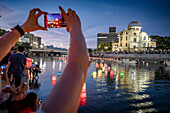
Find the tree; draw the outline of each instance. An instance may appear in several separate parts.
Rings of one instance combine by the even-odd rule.
[[[15,45],[16,46],[22,45],[21,44],[20,40],[18,40]]]
[[[98,47],[98,51],[111,51],[112,49],[112,47],[111,42],[107,43],[108,42],[103,42],[99,44]]]
[[[30,44],[31,43],[24,42],[26,43],[22,43],[22,46],[24,46],[26,52],[29,52],[29,49],[33,49],[32,48]]]
[[[157,35],[151,35],[150,38],[151,38],[155,40],[156,40],[156,48],[159,49],[163,49],[161,50],[166,49],[170,49],[170,37],[164,36],[166,37],[162,37]]]
[[[90,48],[88,48],[88,52],[90,53],[94,51]]]
[[[7,33],[10,32],[3,29],[0,29],[0,36],[2,36]]]

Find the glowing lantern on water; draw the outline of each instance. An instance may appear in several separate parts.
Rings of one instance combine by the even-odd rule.
[[[104,67],[108,66],[106,65],[108,64],[104,64]]]
[[[93,74],[93,78],[96,78],[96,71],[94,71]]]
[[[100,68],[103,68],[103,64],[101,62],[100,64]]]
[[[86,96],[87,98],[86,93],[86,83],[84,83],[82,88],[79,100],[79,105],[84,106],[85,106],[86,102]]]
[[[98,73],[98,74],[99,79],[102,75],[102,70],[99,70]]]
[[[106,69],[105,71],[105,75],[107,78],[107,73],[108,73]]]
[[[26,65],[27,67],[31,67],[32,65],[33,60],[32,59],[27,57],[26,60]]]
[[[110,71],[110,67],[108,65],[108,71]]]
[[[93,72],[91,72],[91,76],[93,79]]]
[[[148,66],[148,63],[146,63],[146,66]]]
[[[56,76],[52,76],[52,85],[55,85],[56,83]]]
[[[103,73],[105,71],[105,67],[103,67],[102,69]]]
[[[123,78],[124,74],[124,72],[121,72],[120,75],[121,78]]]
[[[114,70],[114,67],[112,67],[112,70]]]
[[[111,70],[110,73],[110,77],[113,77],[113,70]]]
[[[99,64],[97,62],[96,64],[96,68],[99,68]]]
[[[61,71],[58,71],[58,78],[61,74]]]

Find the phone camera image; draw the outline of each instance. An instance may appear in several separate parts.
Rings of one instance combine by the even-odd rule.
[[[46,14],[45,16],[44,14],[45,28],[66,28],[66,24],[64,20],[64,19],[61,14]]]

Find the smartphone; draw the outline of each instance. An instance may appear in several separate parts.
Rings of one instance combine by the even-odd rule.
[[[64,19],[61,14],[62,13],[54,13],[52,14],[45,14],[44,17],[45,28],[66,28],[66,24]]]
[[[42,104],[42,99],[39,99],[38,104]]]

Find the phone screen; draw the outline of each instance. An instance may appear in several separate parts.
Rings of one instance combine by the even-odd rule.
[[[57,13],[53,14],[45,14],[44,17],[45,24],[45,28],[66,28],[66,24],[64,20],[64,19],[60,13]]]

